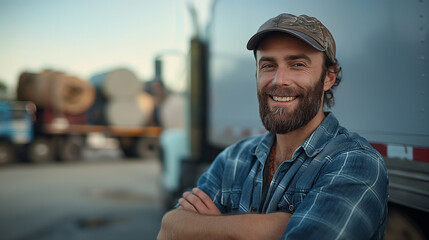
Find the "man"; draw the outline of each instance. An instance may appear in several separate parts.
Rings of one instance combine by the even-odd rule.
[[[335,56],[336,52],[334,39],[326,27],[315,18],[302,15],[281,14],[263,24],[255,35],[250,38],[246,48],[254,51],[256,62],[257,91],[261,120],[269,133],[241,141],[223,151],[215,160],[207,172],[202,175],[198,182],[198,187],[189,192],[184,193],[178,209],[168,212],[164,217],[158,239],[360,239],[383,239],[387,213],[387,172],[383,159],[366,140],[340,126],[334,115],[323,111],[323,105],[332,106],[333,102],[332,90],[342,80],[338,75],[340,69]]]

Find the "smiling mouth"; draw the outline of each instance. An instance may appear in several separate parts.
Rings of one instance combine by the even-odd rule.
[[[284,97],[276,96],[272,96],[272,99],[277,102],[288,102],[293,100],[297,98],[296,96],[294,97]]]

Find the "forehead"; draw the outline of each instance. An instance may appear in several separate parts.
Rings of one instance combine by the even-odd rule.
[[[282,53],[286,52],[291,54],[296,53],[311,55],[319,55],[323,56],[323,52],[317,50],[310,45],[300,39],[289,34],[278,32],[280,33],[272,33],[264,37],[262,41],[260,42],[256,51],[256,56],[266,53]]]

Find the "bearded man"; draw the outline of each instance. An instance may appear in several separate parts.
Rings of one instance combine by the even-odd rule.
[[[191,192],[185,192],[179,202],[179,207],[164,216],[158,239],[364,239],[383,239],[387,216],[388,181],[386,168],[382,157],[366,140],[342,127],[332,113],[323,111],[324,104],[329,107],[333,104],[333,90],[341,81],[339,64],[336,58],[335,42],[329,30],[316,18],[303,15],[280,14],[264,23],[248,42],[247,48],[254,51],[256,63],[256,78],[260,117],[268,133],[243,140],[225,149],[214,161],[208,170],[200,178],[197,185]]]

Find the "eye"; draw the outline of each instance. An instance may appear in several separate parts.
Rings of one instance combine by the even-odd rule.
[[[295,67],[305,67],[306,65],[304,63],[300,62],[295,62],[297,63],[293,63],[292,66]]]
[[[275,65],[274,64],[270,64],[269,63],[261,65],[261,69],[270,69],[275,67]]]

